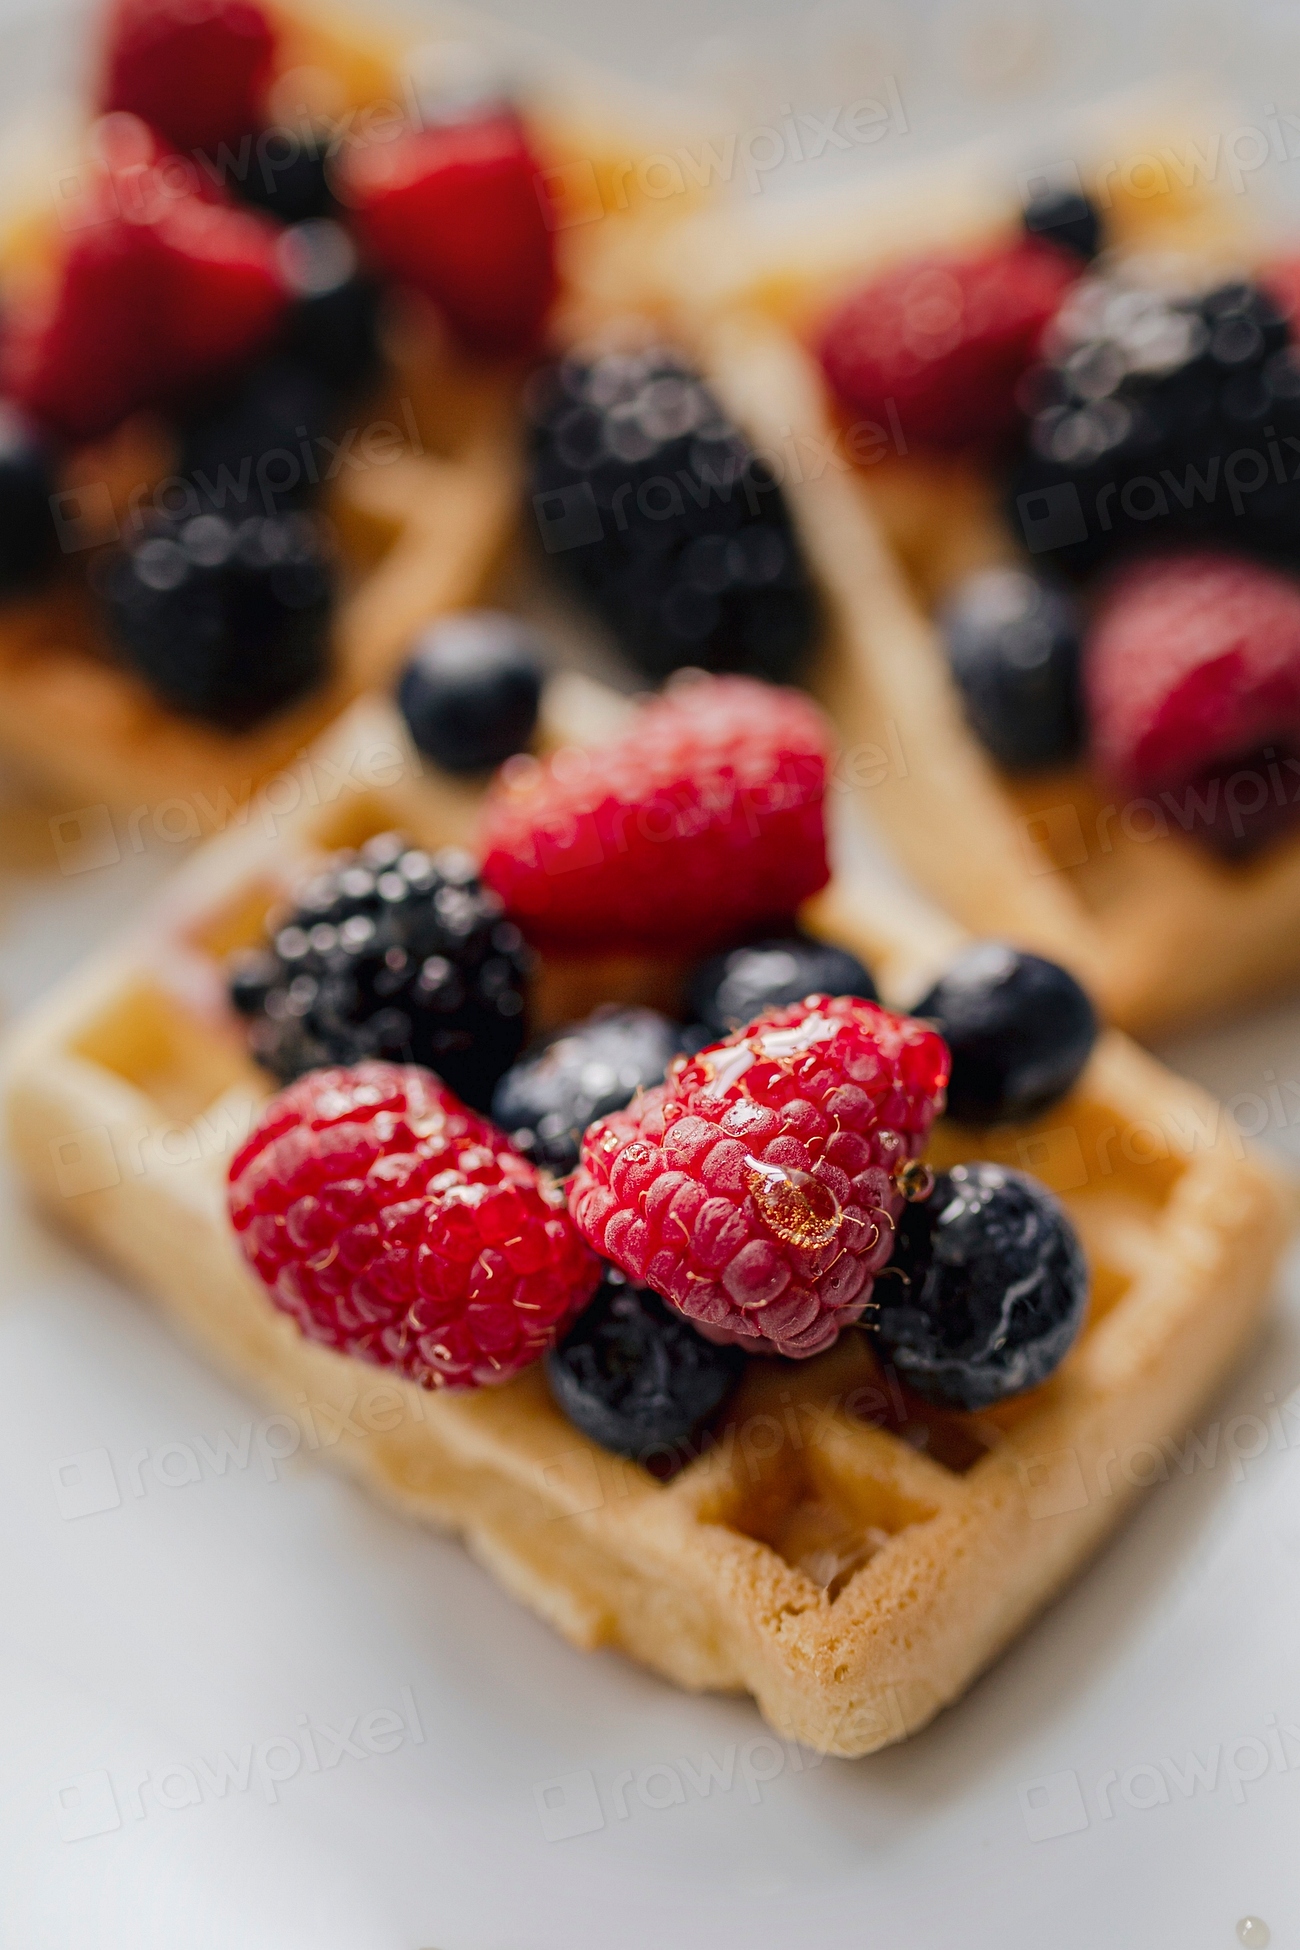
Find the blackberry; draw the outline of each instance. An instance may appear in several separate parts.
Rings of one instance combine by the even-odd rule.
[[[972,727],[990,754],[1007,769],[1027,770],[1068,760],[1080,750],[1084,722],[1080,678],[1080,618],[1070,596],[1027,570],[994,567],[970,575],[953,591],[940,618],[950,666]]]
[[[561,1177],[577,1167],[581,1135],[594,1120],[624,1107],[638,1090],[663,1082],[667,1066],[683,1047],[678,1027],[650,1008],[606,1006],[599,1009],[586,1019],[555,1032],[503,1075],[492,1098],[492,1116],[531,1159]]]
[[[496,766],[513,754],[527,750],[536,726],[541,690],[542,646],[536,633],[514,616],[494,611],[466,611],[439,619],[422,631],[398,682],[398,702],[416,747],[451,772],[474,772]]]
[[[204,513],[182,521],[159,521],[138,543],[110,557],[96,575],[120,657],[176,712],[227,731],[246,730],[317,686],[327,674],[332,567],[326,536],[313,517],[303,514],[234,518]]]
[[[977,1411],[1043,1382],[1061,1361],[1081,1328],[1089,1284],[1086,1263],[1072,1226],[1054,1195],[1035,1179],[996,1163],[963,1164],[939,1175],[929,1199],[904,1206],[889,1267],[877,1278],[866,1323],[880,1354],[916,1394],[936,1405]]]
[[[312,1069],[378,1058],[413,1063],[432,1069],[464,1102],[485,1113],[495,1084],[517,1055],[524,1037],[527,955],[517,928],[503,918],[500,902],[477,881],[474,862],[456,848],[430,855],[389,832],[334,858],[300,890],[294,911],[273,917],[270,947],[239,956],[232,965],[230,990],[235,1009],[250,1019],[250,1045],[255,1058],[283,1084]]]
[[[324,384],[343,396],[357,393],[374,380],[380,365],[379,329],[381,290],[378,281],[360,269],[355,246],[344,227],[326,217],[292,224],[278,240],[277,259],[295,299],[285,330],[285,351]]]
[[[583,1434],[615,1453],[649,1460],[651,1451],[681,1449],[718,1412],[739,1376],[745,1360],[737,1349],[714,1346],[648,1288],[633,1285],[621,1271],[609,1265],[591,1303],[557,1347],[545,1357],[545,1372],[558,1406]]]
[[[35,428],[16,408],[0,400],[0,595],[6,595],[36,581],[58,555],[52,510],[55,487],[50,454]]]
[[[710,1034],[706,1041],[725,1035],[769,1009],[798,1002],[811,994],[849,995],[876,1001],[877,991],[868,969],[847,950],[794,933],[787,937],[761,940],[712,957],[699,964],[687,980],[686,999],[689,1012]]]
[[[1029,1117],[1050,1106],[1070,1090],[1086,1065],[1099,1031],[1092,1002],[1075,978],[1057,964],[995,942],[979,942],[963,952],[911,1013],[933,1023],[948,1046],[952,1060],[947,1099],[948,1115],[974,1124]]]
[[[1227,285],[1197,297],[1167,295],[1115,277],[1085,277],[1070,294],[1048,334],[1048,362],[1026,378],[1030,416],[1025,447],[1010,484],[1014,527],[1032,551],[1074,571],[1086,570],[1124,546],[1157,540],[1213,538],[1289,558],[1300,549],[1300,488],[1288,441],[1300,437],[1300,363],[1282,309],[1264,289],[1246,284]]]
[[[703,380],[675,352],[612,353],[589,363],[568,359],[544,374],[534,400],[530,496],[544,546],[563,575],[589,600],[642,671],[657,681],[684,665],[786,681],[794,674],[813,640],[817,620],[814,596],[784,498],[770,468],[746,443]]]
[[[1098,212],[1082,193],[1063,189],[1048,189],[1031,198],[1024,208],[1023,223],[1026,233],[1060,245],[1087,259],[1095,258],[1101,242],[1101,227]]]
[[[231,516],[255,514],[272,515],[308,505],[316,498],[322,475],[329,470],[328,452],[319,443],[335,433],[340,408],[332,388],[304,364],[280,355],[258,366],[232,387],[207,396],[201,409],[180,420],[177,472],[189,499],[205,511]]]

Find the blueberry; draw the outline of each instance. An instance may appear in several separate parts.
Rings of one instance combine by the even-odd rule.
[[[276,128],[263,131],[242,174],[231,173],[228,185],[241,199],[288,225],[332,215],[338,209],[329,181],[327,151],[330,137],[324,129],[303,140],[294,129]]]
[[[55,489],[50,456],[37,431],[18,410],[0,400],[0,596],[32,584],[52,564],[58,552],[52,510]]]
[[[503,1076],[492,1099],[492,1116],[530,1157],[559,1176],[576,1168],[582,1132],[597,1118],[623,1107],[639,1089],[662,1083],[667,1066],[683,1047],[676,1025],[651,1009],[608,1005],[582,1021],[555,1032]]]
[[[246,1022],[255,1059],[283,1084],[314,1068],[378,1058],[429,1066],[463,1099],[485,1112],[498,1078],[518,1054],[525,1032],[525,983],[530,961],[517,927],[503,919],[499,900],[479,884],[471,858],[452,848],[432,855],[389,832],[328,860],[300,890],[295,907],[275,917],[269,943],[236,956],[230,970],[230,1001]]]
[[[251,515],[273,515],[313,502],[329,464],[328,451],[319,443],[336,432],[339,407],[333,390],[319,375],[300,362],[280,354],[254,368],[233,385],[209,395],[180,419],[178,473],[196,509],[234,519]]]
[[[940,617],[952,673],[961,694],[969,722],[990,754],[1008,769],[1023,770],[1063,762],[1076,755],[1082,739],[1083,715],[1080,686],[1080,624],[1074,603],[1065,593],[1026,570],[999,568],[979,571],[963,581],[952,594]]]
[[[313,517],[301,514],[235,519],[207,513],[181,522],[156,522],[139,542],[109,558],[96,575],[120,657],[177,713],[228,731],[246,730],[317,686],[327,675],[332,566],[327,540]]]
[[[1053,1104],[1071,1089],[1087,1062],[1098,1033],[1097,1015],[1089,998],[1074,977],[1054,963],[996,942],[981,942],[965,950],[911,1013],[934,1022],[953,1056],[947,1111],[955,1118],[975,1124],[1026,1118]]]
[[[1087,1302],[1088,1272],[1079,1242],[1060,1204],[1046,1187],[1024,1174],[991,1162],[960,1165],[938,1176],[931,1197],[903,1209],[890,1266],[877,1280],[867,1324],[880,1354],[916,1394],[937,1405],[977,1411],[1043,1382],[1060,1363],[1079,1331]]]
[[[546,1375],[558,1406],[582,1433],[614,1453],[634,1457],[688,1443],[722,1405],[741,1371],[744,1357],[736,1349],[713,1346],[648,1288],[635,1286],[617,1269],[609,1266],[591,1304],[545,1361]]]
[[[543,646],[539,636],[512,615],[491,611],[467,611],[441,618],[422,631],[398,683],[398,703],[417,747],[449,771],[470,773],[490,768],[528,747],[536,725],[541,689]]]
[[[811,648],[818,624],[818,605],[788,507],[771,466],[748,445],[702,377],[675,352],[662,349],[607,354],[589,363],[569,358],[542,376],[534,392],[530,505],[551,565],[586,597],[642,671],[657,682],[684,665],[753,675],[780,683],[791,679]]]
[[[360,269],[355,246],[341,225],[325,217],[293,224],[278,240],[277,257],[295,299],[285,330],[286,352],[335,392],[344,395],[357,393],[374,379],[380,366],[379,325],[381,290],[378,282]]]
[[[870,973],[856,957],[842,948],[798,935],[749,944],[715,956],[699,964],[687,980],[686,999],[689,1012],[707,1029],[719,1037],[746,1023],[765,1010],[801,1001],[809,994],[850,995],[874,1001],[878,996]]]
[[[1049,189],[1032,198],[1025,208],[1023,218],[1024,228],[1030,235],[1041,237],[1070,249],[1086,260],[1095,257],[1100,245],[1100,220],[1096,209],[1083,194],[1074,191]]]

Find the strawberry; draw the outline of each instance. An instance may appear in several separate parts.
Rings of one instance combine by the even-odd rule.
[[[341,193],[355,209],[360,232],[376,267],[429,296],[469,349],[498,354],[527,350],[536,340],[555,289],[554,253],[542,174],[518,117],[498,109],[478,120],[424,129],[394,143],[354,149],[343,168]]]

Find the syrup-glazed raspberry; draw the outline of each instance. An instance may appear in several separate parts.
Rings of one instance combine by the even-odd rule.
[[[856,998],[813,996],[798,1005],[768,1012],[734,1035],[672,1066],[667,1083],[587,1130],[569,1206],[586,1241],[637,1281],[649,1285],[711,1337],[734,1340],[753,1351],[805,1356],[824,1350],[869,1304],[873,1276],[891,1257],[895,1225],[912,1182],[902,1169],[919,1154],[944,1100],[949,1058],[942,1040],[927,1026]]]

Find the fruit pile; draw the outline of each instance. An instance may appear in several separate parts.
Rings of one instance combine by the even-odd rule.
[[[966,951],[908,1017],[880,1006],[869,971],[848,951],[800,934],[793,913],[825,880],[825,726],[807,701],[745,678],[699,676],[644,704],[623,737],[588,758],[507,765],[485,804],[480,869],[464,854],[425,854],[391,833],[326,863],[269,921],[265,946],[236,958],[230,988],[254,1054],[283,1085],[230,1169],[230,1215],[246,1260],[305,1335],[430,1387],[471,1388],[505,1382],[541,1358],[554,1400],[579,1429],[608,1448],[669,1469],[725,1406],[749,1357],[811,1358],[857,1325],[918,1398],[952,1409],[979,1409],[1047,1378],[1077,1334],[1086,1304],[1087,1270],[1067,1217],[1048,1191],[1019,1172],[977,1163],[935,1178],[921,1157],[944,1104],[984,1125],[1032,1114],[1069,1092],[1087,1061],[1098,1026],[1085,996],[1060,968],[990,943]],[[533,965],[526,941],[545,954],[647,955],[682,970],[679,1017],[611,1004],[525,1047]]]
[[[1294,341],[1300,274],[1295,261],[1269,266],[1256,283],[1236,282],[1201,291],[1164,289],[1138,261],[1089,264],[1102,230],[1085,200],[1072,195],[1029,206],[1023,237],[983,253],[901,266],[855,293],[824,326],[820,348],[827,377],[845,410],[897,414],[906,442],[920,449],[979,450],[984,463],[1005,471],[1010,524],[1036,565],[981,571],[952,590],[940,619],[953,676],[972,727],[997,763],[1016,771],[1070,762],[1084,749],[1109,789],[1151,797],[1194,837],[1229,858],[1249,853],[1295,822],[1288,773],[1300,755],[1300,467],[1300,349]]]
[[[500,100],[422,105],[422,119],[380,143],[315,125],[291,107],[277,123],[274,86],[285,59],[273,15],[256,0],[117,0],[108,16],[84,168],[60,188],[59,231],[39,272],[7,291],[0,354],[0,594],[18,590],[52,572],[60,554],[56,495],[68,458],[143,414],[164,431],[175,463],[144,516],[133,505],[117,552],[91,561],[90,585],[117,653],[174,712],[225,729],[245,729],[319,684],[327,673],[334,566],[328,530],[312,505],[353,407],[379,370],[380,309],[399,287],[422,293],[459,344],[480,357],[527,354],[537,342],[554,290],[553,250],[541,172],[516,112]]]

